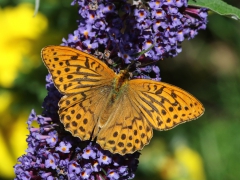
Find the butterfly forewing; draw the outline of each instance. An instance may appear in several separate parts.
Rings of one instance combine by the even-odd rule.
[[[97,88],[106,85],[110,85],[115,75],[115,73],[104,63],[92,56],[88,54],[78,50],[69,47],[59,46],[47,46],[42,51],[42,57],[43,61],[51,74],[55,85],[61,93],[65,94],[69,94],[83,92],[93,88]]]
[[[188,121],[193,120],[201,116],[204,112],[204,108],[200,101],[193,96],[187,92],[178,87],[165,83],[161,82],[157,82],[150,80],[136,79],[129,82],[129,91],[131,98],[132,103],[137,104],[143,116],[144,116],[154,129],[161,130],[165,130],[170,129],[181,123]]]

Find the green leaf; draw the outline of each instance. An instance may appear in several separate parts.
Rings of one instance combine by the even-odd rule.
[[[226,16],[236,20],[240,20],[240,9],[237,8],[232,6],[221,0],[189,0],[188,3],[188,5],[199,7],[202,7],[207,8],[216,13],[220,15]]]

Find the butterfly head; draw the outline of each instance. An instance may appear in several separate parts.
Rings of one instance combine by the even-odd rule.
[[[125,82],[123,81],[129,80],[130,76],[129,71],[127,70],[120,70],[120,71],[117,76],[119,80],[120,81]]]
[[[129,72],[126,70],[120,70],[120,71],[115,78],[114,83],[115,91],[118,92],[124,85],[125,84],[129,81],[129,76],[130,78]]]

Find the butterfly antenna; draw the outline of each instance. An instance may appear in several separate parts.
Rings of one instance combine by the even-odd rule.
[[[149,48],[138,53],[137,53],[133,55],[138,57],[149,51],[153,48],[155,44],[153,43]]]
[[[154,44],[152,44],[148,49],[144,50],[139,53],[134,54],[134,56],[139,57],[150,50],[154,47]],[[128,65],[126,69],[129,71],[130,68],[135,62],[133,59],[129,65]],[[154,61],[154,63],[155,63],[155,62]]]
[[[144,67],[150,65],[155,64],[160,60],[155,60],[157,61],[154,61],[144,64],[139,65],[138,67]],[[162,58],[161,60],[163,60]]]
[[[129,71],[132,65],[136,63],[135,62],[133,59],[130,64],[129,63],[126,69],[128,71]]]

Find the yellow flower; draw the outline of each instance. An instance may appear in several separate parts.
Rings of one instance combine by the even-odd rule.
[[[7,7],[3,9],[0,8],[0,22],[1,26],[0,33],[0,87],[7,88],[12,87],[19,71],[22,71],[26,69],[22,62],[23,57],[29,55],[33,43],[39,38],[41,34],[47,27],[47,18],[39,13],[34,18],[34,7],[30,4],[21,4],[15,7]],[[26,123],[30,110],[24,111],[17,115],[12,114],[8,110],[14,101],[14,96],[8,90],[0,90],[0,119],[2,120],[0,124],[0,158],[2,163],[0,165],[0,178],[13,178],[14,174],[13,166],[16,164],[17,158],[23,154],[27,147],[26,136],[28,132]]]
[[[24,154],[26,149],[27,149],[26,137],[27,133],[28,135],[27,124],[22,122],[27,120],[28,114],[27,116],[28,111],[19,115],[18,119],[15,119],[14,125],[13,123],[12,125],[11,132],[9,132],[9,135],[4,134],[4,130],[3,132],[0,128],[0,156],[1,162],[5,162],[4,163],[0,163],[0,177],[3,178],[13,178],[14,174],[14,171],[13,166],[16,164],[17,158]],[[11,150],[7,149],[10,147]],[[5,145],[8,144],[8,146]]]
[[[163,179],[170,180],[204,180],[206,179],[201,156],[197,152],[190,148],[183,142],[179,141],[178,143],[174,145],[174,151],[172,156],[168,156],[160,169],[160,175]]]
[[[21,4],[16,7],[7,7],[3,9],[0,9],[0,25],[1,23],[0,37],[1,41],[0,42],[0,86],[5,87],[11,87],[16,77],[19,70],[22,66],[22,57],[30,52],[31,45],[31,41],[36,40],[40,35],[47,27],[47,20],[44,16],[39,13],[33,18],[34,11],[34,7],[30,4]]]
[[[188,174],[189,180],[205,180],[205,174],[204,172],[202,159],[200,155],[195,151],[191,149],[185,145],[179,145],[175,150],[175,157],[182,171],[184,171]]]

